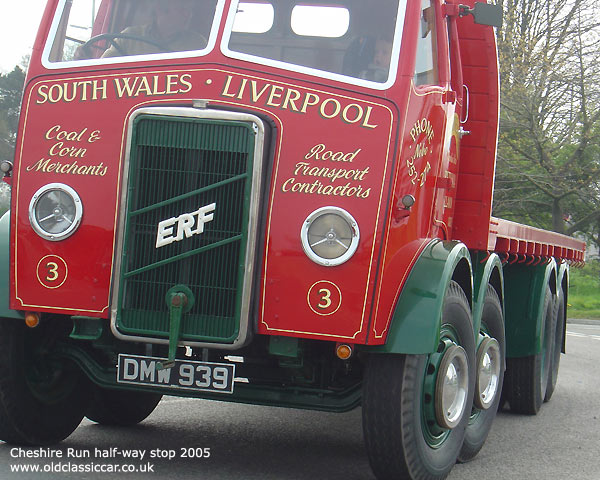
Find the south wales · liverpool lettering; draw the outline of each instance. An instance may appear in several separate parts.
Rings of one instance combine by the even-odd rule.
[[[116,98],[124,98],[147,97],[188,93],[192,89],[191,74],[167,74],[165,75],[141,75],[115,78],[111,81],[104,79],[69,81],[51,84],[43,83],[38,87],[36,103],[41,105],[48,103],[53,104],[60,103],[83,102],[108,99],[112,92]]]
[[[370,123],[373,112],[373,105],[365,106],[358,103],[350,103],[346,99],[331,97],[311,92],[303,91],[288,87],[262,82],[256,79],[240,78],[228,75],[221,94],[223,96],[248,101],[254,104],[261,104],[265,106],[278,108],[304,114],[314,110],[322,117],[326,119],[333,119],[338,118],[348,124],[356,124],[362,127],[372,129],[377,128],[378,125]]]

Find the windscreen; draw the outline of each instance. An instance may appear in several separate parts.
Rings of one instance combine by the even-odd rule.
[[[406,0],[381,0],[376,3],[359,0],[241,0],[232,0],[221,45],[222,52],[228,57],[378,89],[388,88],[394,82],[397,69]],[[66,68],[89,65],[169,58],[195,57],[208,54],[216,45],[217,31],[224,8],[225,0],[60,0],[44,53],[44,65],[48,68]]]
[[[395,54],[399,49],[399,38],[402,28],[404,0],[387,0],[376,2],[368,2],[364,0],[319,1],[277,0],[242,0],[233,4],[225,37],[224,51],[229,56],[255,62],[324,76],[318,72],[327,72],[331,77],[341,79],[348,77],[368,83],[387,83],[391,77]]]
[[[152,55],[177,56],[184,52],[201,52],[207,49],[216,13],[218,0],[63,0],[54,22],[47,52],[50,63],[93,61],[99,59],[122,59],[127,57]]]

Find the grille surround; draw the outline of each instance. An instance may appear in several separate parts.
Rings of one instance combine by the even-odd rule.
[[[257,235],[261,186],[262,180],[264,141],[264,125],[258,117],[244,113],[180,107],[150,107],[137,110],[132,115],[128,123],[126,156],[124,162],[119,221],[118,225],[111,312],[111,328],[114,335],[123,340],[168,345],[168,312],[161,329],[155,331],[151,325],[148,329],[131,328],[121,321],[123,300],[127,301],[122,287],[128,285],[125,276],[132,275],[126,252],[127,239],[125,235],[130,235],[127,222],[131,213],[144,215],[145,210],[152,210],[156,205],[148,207],[142,203],[131,208],[130,202],[138,202],[138,198],[131,193],[132,176],[137,175],[137,171],[131,171],[132,148],[136,146],[134,139],[136,132],[136,125],[148,118],[174,120],[184,122],[199,122],[210,126],[215,124],[237,122],[243,127],[250,127],[254,134],[254,150],[247,155],[253,155],[251,171],[246,172],[249,177],[247,220],[241,219],[241,227],[245,230],[246,242],[242,247],[245,251],[241,287],[238,291],[236,320],[238,324],[229,337],[191,334],[183,329],[180,344],[198,347],[217,347],[225,349],[237,349],[248,343],[251,334],[250,323],[250,309],[252,285],[255,269]],[[188,256],[210,254],[216,242],[222,244],[219,248],[226,248],[236,243],[236,239],[224,238],[221,242],[213,236],[204,245],[178,255]],[[188,239],[184,237],[183,241],[156,249],[159,257],[163,252],[182,250],[181,245],[186,244]],[[154,270],[156,276],[161,267],[152,266],[148,268],[142,265],[141,269]],[[171,204],[176,203],[168,193],[163,203]],[[173,261],[167,254],[164,260],[167,267]],[[201,239],[200,243],[205,240],[201,234],[195,240]],[[237,181],[225,178],[224,183]],[[157,225],[151,224],[155,233]],[[218,324],[220,319],[216,318],[213,323]],[[189,213],[183,207],[181,213]],[[173,232],[178,232],[176,223]],[[206,223],[206,231],[211,224]],[[162,304],[166,305],[165,301],[161,299]],[[220,215],[227,215],[226,211]],[[166,331],[164,325],[167,321]]]

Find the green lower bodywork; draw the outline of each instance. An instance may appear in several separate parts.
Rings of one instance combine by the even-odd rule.
[[[488,255],[486,252],[476,251],[471,252],[474,273],[473,278],[474,285],[473,308],[473,320],[474,332],[476,335],[480,332],[482,313],[486,295],[487,285],[491,284],[497,292],[504,313],[504,287],[503,266],[501,261],[497,254],[492,254]]]
[[[424,250],[415,264],[401,293],[393,314],[391,326],[385,346],[367,347],[369,352],[380,353],[424,354],[433,353],[438,346],[442,306],[445,292],[450,280],[458,280],[471,302],[469,287],[472,271],[472,302],[473,324],[475,339],[479,334],[487,286],[491,284],[497,291],[504,312],[506,339],[506,357],[521,357],[533,355],[541,352],[546,286],[549,286],[555,302],[558,285],[564,285],[565,292],[568,286],[568,266],[564,264],[557,265],[554,259],[540,265],[530,265],[523,263],[503,264],[497,254],[474,251],[470,253],[462,243],[432,241]],[[469,271],[465,272],[464,264],[469,266]],[[462,284],[458,274],[462,271]]]
[[[52,351],[52,357],[68,359],[76,363],[89,378],[100,387],[127,390],[144,391],[169,395],[269,406],[275,406],[342,413],[352,410],[360,405],[362,392],[362,385],[359,381],[343,389],[333,389],[293,385],[284,385],[236,382],[233,394],[224,394],[172,388],[150,388],[138,385],[134,386],[117,383],[116,359],[119,348],[114,343],[106,324],[101,327],[102,332],[92,351],[83,343],[66,342],[59,345]],[[86,330],[93,330],[105,321],[90,318]],[[98,360],[98,351],[104,351],[113,361],[101,364]],[[70,338],[84,338],[83,329],[75,328]]]
[[[462,279],[457,279],[465,291],[470,303],[472,290],[470,253],[464,244],[457,242],[446,242],[435,240],[426,246],[413,267],[401,293],[393,314],[390,330],[385,345],[367,348],[371,353],[425,354],[434,352],[439,344],[442,308],[446,290],[451,280],[456,277],[456,272],[463,270]]]
[[[506,356],[512,358],[529,356],[538,354],[542,349],[542,340],[546,286],[550,286],[551,293],[556,296],[557,264],[553,258],[549,263],[532,266],[521,263],[504,266],[505,301]],[[566,269],[561,268],[563,277]]]
[[[11,310],[9,306],[10,284],[10,276],[9,272],[10,258],[10,250],[9,245],[10,237],[9,233],[10,227],[10,219],[9,212],[6,212],[0,219],[0,318],[16,318],[20,319],[24,317],[22,312]]]
[[[500,258],[495,254],[475,251],[469,252],[462,243],[433,241],[425,248],[413,268],[401,294],[395,309],[389,334],[385,345],[380,347],[370,347],[369,351],[376,353],[393,353],[414,354],[433,353],[438,346],[442,307],[445,292],[449,283],[453,279],[460,283],[472,306],[474,337],[478,336],[481,324],[481,320],[487,285],[492,283],[503,305],[504,296],[503,267]]]

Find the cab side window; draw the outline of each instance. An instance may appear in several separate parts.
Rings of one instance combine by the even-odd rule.
[[[434,85],[439,83],[437,64],[437,45],[436,38],[435,7],[434,0],[422,0],[421,9],[419,36],[418,35],[414,80],[414,85]]]

